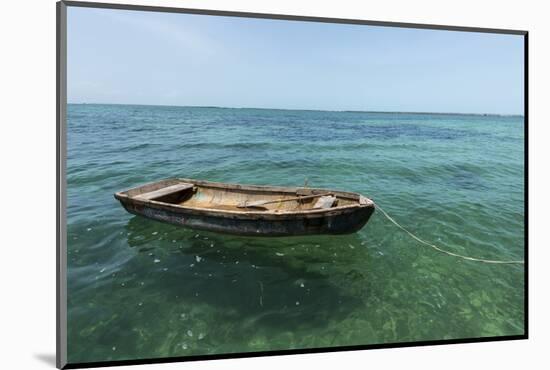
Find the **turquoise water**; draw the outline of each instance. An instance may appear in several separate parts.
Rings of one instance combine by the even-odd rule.
[[[455,259],[418,244],[377,212],[360,232],[351,235],[264,239],[191,231],[127,214],[113,197],[114,192],[167,177],[185,177],[237,183],[301,186],[307,178],[310,186],[359,192],[374,199],[399,222],[423,238],[458,253],[490,259],[523,259],[524,212],[523,117],[386,113],[375,113],[69,104],[68,109],[68,361],[81,362],[389,343],[524,334],[524,274],[522,265],[490,265]]]

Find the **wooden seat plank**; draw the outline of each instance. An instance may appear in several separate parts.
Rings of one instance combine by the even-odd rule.
[[[174,185],[170,186],[145,193],[135,196],[135,198],[145,200],[151,200],[188,189],[192,189],[194,185],[187,183],[181,183]]]

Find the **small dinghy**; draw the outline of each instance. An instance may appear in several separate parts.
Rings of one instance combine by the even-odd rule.
[[[258,186],[221,183],[189,179],[166,179],[116,193],[115,197],[128,212],[159,221],[196,229],[239,235],[260,236],[286,236],[324,234],[346,234],[358,231],[364,226],[374,211],[374,203],[369,199],[357,193],[323,189],[295,187]]]

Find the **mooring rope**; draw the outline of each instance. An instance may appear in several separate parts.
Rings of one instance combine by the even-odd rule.
[[[524,260],[518,261],[511,261],[491,260],[471,257],[462,255],[445,250],[437,246],[423,240],[402,226],[388,214],[377,204],[375,202],[375,206],[385,217],[399,228],[405,232],[411,237],[417,241],[438,251],[446,254],[452,256],[464,259],[465,260],[494,264],[524,264]]]

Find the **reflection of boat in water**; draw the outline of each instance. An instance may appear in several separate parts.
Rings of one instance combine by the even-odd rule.
[[[166,179],[114,194],[128,212],[155,220],[197,229],[240,235],[269,236],[283,236],[325,234],[346,234],[356,232],[364,226],[374,211],[374,203],[369,199],[356,193],[322,189],[229,184],[189,179]]]

